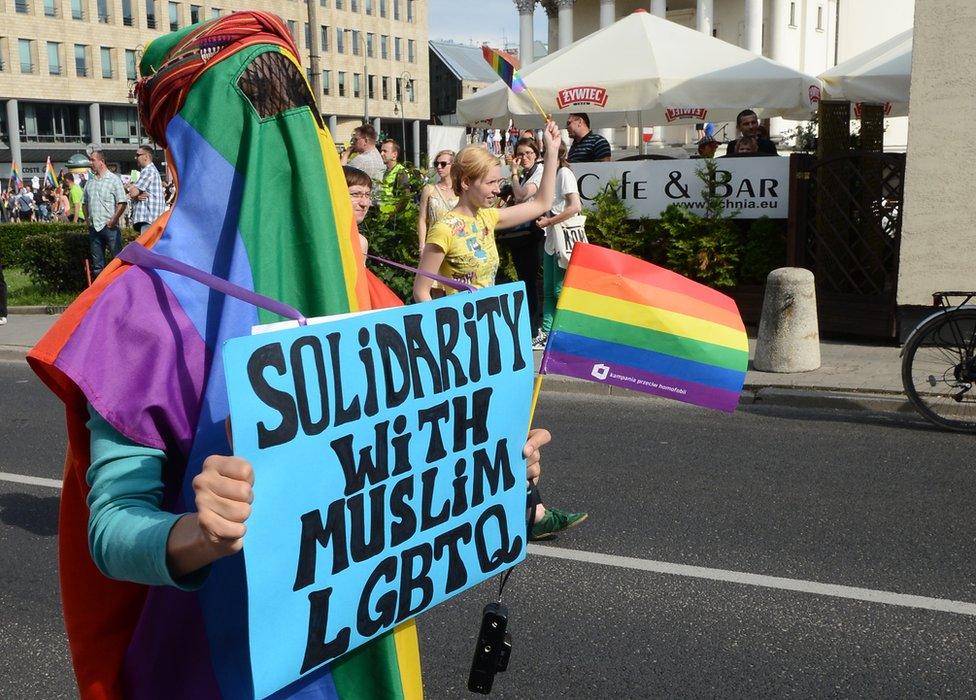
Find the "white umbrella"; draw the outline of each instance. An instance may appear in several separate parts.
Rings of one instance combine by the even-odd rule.
[[[913,30],[909,29],[876,46],[837,65],[819,76],[823,82],[826,95],[829,99],[846,100],[856,103],[884,104],[886,116],[904,116],[908,115],[912,53],[912,40]]]
[[[715,38],[640,10],[534,63],[521,72],[523,80],[543,105],[557,120],[572,112],[588,112],[593,127],[733,120],[743,108],[753,108],[761,117],[784,116],[808,119],[821,95],[818,79]],[[542,120],[527,93],[515,94],[500,81],[457,103],[458,117],[467,124],[502,123],[516,117],[519,126],[540,125]]]

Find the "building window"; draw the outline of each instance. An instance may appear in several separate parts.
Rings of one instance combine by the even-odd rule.
[[[388,59],[388,35],[381,35],[380,42],[380,49],[381,59]]]
[[[35,142],[62,143],[66,142],[83,143],[90,140],[90,134],[87,105],[70,104],[22,103],[19,119],[19,129],[25,142]]]
[[[411,23],[415,22],[414,0],[406,0],[407,14],[407,21]]]
[[[372,58],[374,57],[374,41],[375,35],[372,33],[366,33],[366,45],[367,57]]]
[[[26,14],[30,14],[30,5],[28,0],[15,0],[15,9],[17,13]]]
[[[393,16],[394,20],[400,20],[400,0],[392,0],[393,6]]]
[[[387,0],[379,0],[379,11],[380,17],[385,18],[387,15]]]
[[[44,0],[44,15],[48,17],[57,17],[57,6],[55,0]]]
[[[122,0],[122,20],[124,26],[134,26],[134,20],[132,4],[132,0]]]
[[[110,23],[110,18],[108,8],[108,0],[96,0],[98,22],[106,24]]]
[[[414,63],[416,59],[415,53],[416,49],[415,40],[411,39],[408,39],[408,60],[410,63]]]
[[[156,5],[155,0],[146,0],[146,11],[147,27],[150,29],[157,29],[156,10]]]
[[[312,41],[311,36],[311,31],[309,23],[304,23],[304,37],[305,47],[311,50]]]
[[[320,26],[320,35],[321,51],[329,51],[329,26]]]
[[[382,100],[386,101],[389,100],[389,78],[384,75],[381,79],[381,88]]]
[[[190,23],[193,24],[199,23],[201,20],[201,13],[202,7],[198,5],[194,5],[190,4]]]
[[[125,57],[126,79],[132,81],[137,80],[137,75],[136,54],[134,50],[126,49],[125,52]]]
[[[337,27],[336,30],[336,51],[341,54],[345,53],[344,44],[344,29]]]
[[[358,0],[350,0],[350,11],[353,12],[359,12],[359,4]]]
[[[29,74],[34,72],[34,67],[32,45],[32,41],[28,39],[19,39],[18,42],[21,73]]]
[[[88,67],[87,46],[75,44],[74,49],[76,73],[77,77],[88,77]]]
[[[123,106],[106,106],[101,107],[101,132],[104,143],[135,143],[137,134],[136,123],[137,114],[135,107]]]
[[[60,55],[60,44],[56,42],[47,42],[47,47],[49,70],[49,75],[61,75],[62,73]]]
[[[823,5],[818,5],[817,9],[816,24],[816,31],[824,31],[824,9]]]
[[[375,75],[367,75],[367,91],[369,99],[375,99],[375,88],[374,90],[375,82]]]
[[[328,1],[326,0],[319,0],[320,7],[327,8],[328,6]]]
[[[77,20],[84,20],[84,15],[83,0],[71,0],[71,11],[72,19]]]
[[[412,79],[407,82],[407,88],[409,100],[411,102],[416,102],[415,85],[415,80]]]
[[[339,71],[337,74],[337,78],[338,94],[340,97],[344,97],[346,93],[345,81],[346,73],[343,71]]]
[[[790,2],[789,21],[789,26],[794,28],[797,27],[796,16],[796,2]]]
[[[361,77],[359,73],[353,73],[353,97],[358,99],[361,95]]]
[[[168,4],[169,21],[170,31],[177,31],[179,28],[179,3],[170,1]]]
[[[395,101],[402,101],[402,79],[398,77],[395,83]]]
[[[211,19],[215,19],[221,17],[221,9],[216,7],[211,7],[210,14]]]
[[[113,79],[112,50],[110,47],[101,47],[100,51],[101,67],[102,77],[106,79]]]
[[[343,0],[335,0],[335,9],[339,10],[343,9]]]
[[[373,15],[373,0],[364,0],[365,12],[366,15]]]
[[[7,38],[0,36],[0,72],[6,72],[9,68],[7,62],[4,60],[7,53]],[[4,134],[9,133],[5,129],[3,124],[0,124],[0,134]],[[5,110],[0,110],[0,118],[5,117]]]
[[[331,70],[322,70],[322,89],[324,95],[330,95],[331,79]]]
[[[287,24],[288,30],[293,40],[297,42],[296,27],[296,20],[287,20]]]
[[[357,30],[352,30],[352,53],[357,56],[360,55],[360,32]]]
[[[401,37],[394,37],[394,61],[402,61],[401,41]]]

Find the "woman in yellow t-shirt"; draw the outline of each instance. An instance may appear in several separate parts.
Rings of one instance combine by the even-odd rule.
[[[500,193],[501,169],[497,158],[478,146],[467,146],[456,155],[452,167],[453,188],[459,203],[428,229],[419,267],[422,271],[439,274],[481,288],[494,285],[499,261],[494,235],[495,228],[510,228],[534,220],[547,212],[553,200],[560,133],[554,122],[549,121],[544,132],[545,154],[543,178],[537,195],[533,200],[499,210],[493,205]],[[431,300],[432,279],[417,274],[412,292],[416,301]],[[444,294],[454,290],[445,289]]]

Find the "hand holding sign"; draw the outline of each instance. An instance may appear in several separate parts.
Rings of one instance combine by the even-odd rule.
[[[235,457],[212,455],[205,460],[201,472],[193,480],[199,527],[204,537],[218,556],[231,555],[241,550],[246,529],[245,522],[250,515],[253,496],[252,488],[254,479],[252,467],[248,461]]]
[[[551,433],[547,430],[542,428],[538,428],[529,431],[528,437],[523,449],[522,453],[526,460],[527,478],[530,483],[535,483],[541,474],[541,448],[551,441]]]

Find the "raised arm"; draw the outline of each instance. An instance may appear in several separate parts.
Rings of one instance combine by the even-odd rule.
[[[432,185],[427,185],[422,189],[419,202],[418,221],[418,233],[419,251],[423,252],[426,243],[428,211],[429,201],[432,190]]]
[[[547,124],[544,133],[544,145],[545,149],[543,165],[544,169],[541,186],[535,198],[529,201],[499,210],[499,217],[496,227],[500,229],[512,228],[528,221],[533,221],[547,212],[552,205],[555,188],[555,179],[558,168],[558,151],[560,140],[560,133],[554,122],[550,120]]]

